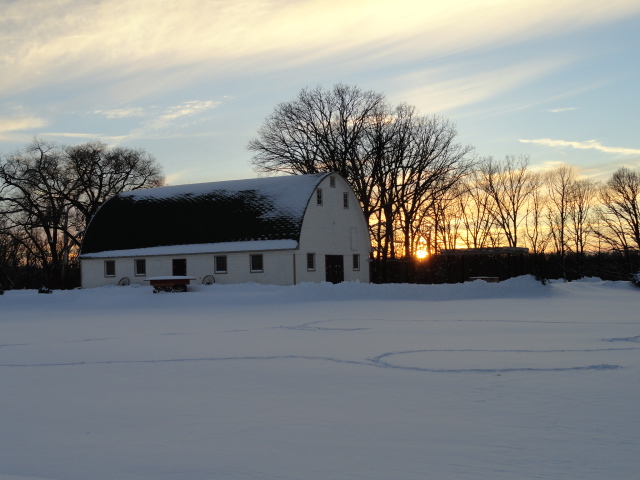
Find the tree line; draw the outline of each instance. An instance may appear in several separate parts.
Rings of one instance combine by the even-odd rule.
[[[479,157],[471,146],[456,142],[456,126],[444,117],[419,115],[415,107],[405,104],[391,105],[382,94],[338,83],[331,89],[320,87],[302,89],[295,99],[279,104],[259,129],[257,137],[248,144],[255,170],[263,174],[301,174],[334,171],[341,173],[350,183],[359,199],[369,226],[374,249],[373,260],[382,267],[399,259],[414,261],[417,255],[437,255],[443,250],[456,248],[527,247],[533,255],[552,254],[561,275],[567,279],[567,258],[571,257],[580,277],[581,265],[592,252],[609,252],[622,259],[625,274],[638,269],[637,254],[640,249],[640,173],[621,167],[604,183],[579,177],[575,168],[566,165],[544,173],[532,171],[528,155],[508,155],[501,159]]]
[[[37,288],[42,285],[52,288],[71,288],[79,285],[77,256],[87,224],[104,201],[123,191],[160,186],[164,183],[162,168],[153,156],[140,149],[112,148],[101,142],[91,142],[73,146],[60,145],[37,138],[24,149],[0,159],[0,284],[7,288]]]

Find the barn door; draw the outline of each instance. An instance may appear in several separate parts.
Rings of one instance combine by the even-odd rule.
[[[187,274],[187,270],[186,259],[173,259],[172,266],[172,275],[175,276],[186,276]]]
[[[344,281],[344,270],[343,255],[325,255],[326,282],[335,283],[340,283]]]

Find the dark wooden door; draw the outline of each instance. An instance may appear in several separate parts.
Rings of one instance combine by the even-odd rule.
[[[172,271],[172,275],[175,276],[186,276],[187,272],[186,259],[173,259]]]
[[[336,284],[344,281],[344,264],[342,255],[325,255],[326,281]]]

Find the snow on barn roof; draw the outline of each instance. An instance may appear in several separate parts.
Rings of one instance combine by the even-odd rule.
[[[81,255],[87,257],[100,252],[116,253],[116,251],[145,249],[181,245],[202,245],[197,250],[207,249],[205,244],[221,244],[228,243],[285,240],[298,241],[305,209],[318,183],[328,174],[298,175],[172,186],[126,192],[116,195],[103,204],[89,224],[82,246]]]

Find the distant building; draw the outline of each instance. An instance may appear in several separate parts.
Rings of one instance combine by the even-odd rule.
[[[473,255],[478,256],[509,255],[524,254],[528,253],[529,249],[524,247],[486,247],[484,248],[467,248],[447,249],[443,249],[440,251],[440,255],[453,256],[461,256],[463,255],[468,256]]]
[[[495,282],[528,273],[528,248],[520,247],[486,247],[484,248],[469,248],[447,249],[441,250],[437,261],[439,270],[445,272],[446,281],[452,283],[480,279],[490,282]]]
[[[144,279],[159,276],[190,276],[196,279],[191,283],[255,283],[289,285],[305,282],[369,281],[370,238],[363,213],[351,187],[339,174],[300,175],[163,187],[121,193],[105,202],[88,225],[80,255],[83,288],[134,283],[143,284]]]

